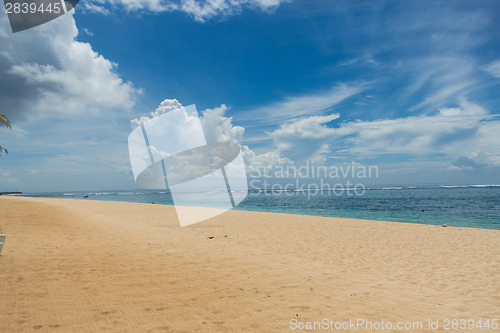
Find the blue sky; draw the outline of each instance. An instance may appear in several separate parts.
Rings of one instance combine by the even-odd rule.
[[[382,184],[500,184],[500,21],[500,6],[497,1],[418,1],[325,1],[235,0],[229,1],[139,0],[81,1],[73,13],[29,30],[12,35],[4,9],[0,14],[0,110],[12,120],[13,130],[0,129],[0,143],[9,149],[9,154],[0,156],[0,190],[45,191],[135,189],[128,158],[127,137],[131,130],[130,120],[153,113],[166,98],[164,105],[195,105],[216,123],[220,138],[243,144],[246,162],[256,167],[301,164],[311,160],[320,165],[335,165],[354,162],[379,166],[380,178],[371,181]]]

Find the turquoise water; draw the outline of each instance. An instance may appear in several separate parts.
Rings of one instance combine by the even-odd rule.
[[[361,195],[348,194],[346,190],[341,194],[330,191],[281,191],[277,192],[265,191],[251,191],[243,202],[233,209],[240,210],[272,212],[320,216],[353,218],[438,225],[446,224],[450,226],[493,229],[500,230],[500,185],[473,185],[469,186],[410,186],[369,188]],[[73,192],[69,193],[41,193],[25,194],[25,196],[60,198],[72,198],[83,199],[83,195],[88,195],[87,200],[118,201],[163,204],[173,205],[171,197],[168,192],[140,190],[132,191]],[[208,195],[212,196],[225,195],[225,191],[215,191],[208,193],[186,193],[198,202]]]

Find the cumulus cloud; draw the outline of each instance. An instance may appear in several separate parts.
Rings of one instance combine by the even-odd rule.
[[[426,159],[430,165],[435,165],[435,154],[443,156],[439,163],[440,167],[467,170],[474,168],[500,166],[500,147],[497,142],[500,129],[500,120],[483,107],[462,98],[457,106],[442,108],[432,114],[427,114],[389,119],[359,120],[340,122],[342,116],[336,113],[322,116],[303,117],[286,122],[273,131],[266,133],[274,141],[263,153],[259,153],[242,144],[242,151],[249,175],[261,174],[262,170],[269,167],[301,165],[308,161],[320,165],[331,163],[342,163],[346,161],[385,158],[389,156],[411,156],[420,160],[418,167],[425,168]],[[246,128],[233,124],[233,118],[227,116],[228,107],[222,106],[201,111],[201,118],[207,141],[212,142],[221,141],[241,144]],[[164,102],[150,115],[155,116],[182,106],[176,99],[162,101]],[[143,117],[131,121],[136,125],[150,117]],[[398,165],[404,165],[407,161],[403,158]]]
[[[236,126],[232,124],[232,117],[226,117],[226,113],[229,109],[226,105],[222,104],[221,106],[210,109],[202,110],[200,119],[203,128],[205,137],[207,142],[229,142],[237,144],[240,144],[245,130],[242,126]],[[164,99],[157,109],[151,113],[151,117],[143,116],[133,119],[130,121],[132,129],[153,118],[168,112],[179,109],[184,109],[184,106],[176,99]]]
[[[138,118],[132,119],[130,122],[132,129],[134,129],[150,119],[160,115],[176,109],[183,108],[182,104],[176,99],[167,99],[163,100],[155,111],[151,112],[151,117],[146,116],[142,116]]]
[[[290,0],[111,0],[107,1],[103,0],[86,3],[84,7],[87,11],[109,14],[109,9],[106,8],[106,2],[115,7],[122,7],[128,11],[148,11],[152,12],[177,11],[183,12],[191,16],[197,21],[202,22],[217,17],[224,17],[239,14],[245,8],[258,9],[267,12],[272,12],[278,8],[281,3],[292,1]]]
[[[326,162],[324,157],[329,151],[329,144],[324,141],[335,135],[335,129],[324,125],[340,117],[339,113],[323,116],[313,116],[301,119],[281,125],[278,129],[269,134],[273,139],[277,149],[277,153],[286,158],[301,164],[305,160],[309,160],[321,163]]]
[[[7,16],[0,17],[0,43],[2,47],[0,54],[0,109],[14,122],[36,116],[44,116],[80,114],[96,112],[102,109],[121,108],[130,108],[135,104],[135,96],[140,92],[132,83],[123,81],[116,71],[117,65],[93,50],[91,44],[76,41],[78,33],[73,16],[68,14],[43,25],[15,35],[11,34]]]
[[[228,142],[241,145],[242,155],[249,170],[260,170],[265,167],[281,165],[289,165],[293,164],[292,160],[280,157],[279,152],[273,151],[260,154],[256,153],[247,146],[241,144],[245,130],[246,128],[232,124],[233,118],[225,115],[229,108],[223,104],[221,106],[201,111],[201,117],[200,119],[207,143],[218,142]],[[155,111],[151,112],[151,117],[143,116],[130,120],[132,129],[151,119],[164,113],[184,107],[177,99],[165,99]]]
[[[284,167],[294,165],[293,161],[287,158],[284,158],[280,156],[279,152],[275,151],[270,151],[265,153],[259,154],[256,153],[247,146],[242,146],[242,151],[246,166],[247,172],[250,176],[255,175],[261,175],[263,170],[267,168]]]
[[[223,104],[221,106],[211,109],[207,109],[203,111],[202,124],[207,142],[229,142],[237,144],[241,143],[245,129],[240,126],[236,126],[232,124],[232,117],[226,117],[225,115],[229,108]]]

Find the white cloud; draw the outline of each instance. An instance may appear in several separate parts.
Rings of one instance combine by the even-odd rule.
[[[87,13],[99,14],[104,15],[110,15],[111,13],[111,11],[107,8],[103,6],[101,5],[103,4],[97,4],[89,2],[84,2],[83,4],[82,2],[83,11]]]
[[[15,123],[19,120],[35,116],[83,114],[94,113],[100,110],[114,108],[127,109],[134,105],[136,95],[141,92],[133,87],[132,83],[123,81],[116,72],[117,65],[93,50],[90,44],[76,41],[78,33],[73,16],[69,14],[14,36],[10,31],[7,18],[3,16],[0,20],[0,42],[2,49],[0,56],[0,109]]]
[[[222,104],[221,106],[210,109],[206,109],[201,112],[201,121],[207,143],[216,142],[229,142],[242,145],[241,144],[245,130],[243,127],[232,124],[233,117],[226,117],[226,113],[229,109],[226,105]],[[247,146],[241,146],[242,152],[246,165],[252,170],[258,170],[269,166],[286,165],[290,165],[294,163],[289,159],[280,157],[279,152],[267,152],[263,154],[257,154]],[[180,102],[176,99],[165,99],[155,111],[151,112],[151,117],[143,116],[134,119],[130,121],[131,125],[133,129],[152,118],[176,109],[184,108]]]
[[[225,115],[228,110],[226,105],[222,104],[221,106],[211,109],[207,109],[201,112],[201,122],[207,142],[228,142],[240,144],[245,130],[243,127],[232,125],[232,117],[226,117]],[[153,118],[176,109],[184,109],[184,106],[176,99],[164,99],[157,109],[151,113],[151,117],[143,116],[133,119],[130,121],[132,129]]]
[[[424,156],[434,154],[441,154],[447,157],[449,163],[462,164],[472,163],[476,166],[500,166],[500,147],[498,143],[498,134],[500,130],[500,122],[496,115],[490,115],[486,109],[478,105],[462,99],[459,107],[451,108],[443,108],[433,115],[423,115],[390,119],[384,119],[369,121],[354,121],[343,123],[336,127],[326,127],[325,123],[337,118],[337,115],[321,117],[309,117],[283,125],[269,135],[275,140],[276,151],[282,156],[289,157],[294,161],[300,161],[306,159],[318,159],[324,161],[326,157],[371,158],[397,154],[406,154],[412,156]]]
[[[421,102],[410,108],[410,111],[426,108],[429,110],[434,110],[455,100],[462,93],[473,88],[477,80],[477,67],[474,61],[463,57],[447,56],[441,56],[439,57],[428,57],[407,62],[404,65],[408,71],[412,72],[413,82],[403,93],[401,97],[406,98],[416,93],[423,92],[427,95]]]
[[[499,78],[500,78],[500,60],[497,60],[492,62],[484,69],[493,76]]]
[[[323,125],[338,118],[338,114],[323,116],[314,116],[307,118],[302,118],[295,122],[286,123],[272,133],[268,133],[277,145],[278,151],[259,155],[248,148],[244,149],[244,156],[247,164],[258,162],[254,165],[266,165],[264,161],[268,160],[269,165],[278,165],[290,163],[300,156],[296,153],[304,151],[310,153],[309,159],[315,154],[322,161],[322,154],[318,155],[316,151],[323,147],[321,151],[326,152],[328,147],[321,141],[333,133],[333,129]],[[289,98],[280,103],[276,103],[252,112],[252,118],[261,118],[266,124],[281,123],[285,120],[294,118],[308,114],[323,111],[348,97],[361,91],[361,87],[353,87],[341,85],[321,94]],[[223,104],[219,107],[202,111],[202,122],[207,140],[209,142],[221,141],[241,144],[245,128],[232,124],[232,117],[225,117],[228,107]],[[155,111],[150,114],[153,117],[183,106],[175,99],[165,99]],[[131,120],[131,127],[134,128],[151,118],[146,116]],[[245,118],[239,115],[237,119]],[[266,116],[258,116],[262,113]]]
[[[442,108],[432,115],[423,114],[415,116],[367,121],[356,120],[333,125],[327,124],[340,118],[339,114],[303,117],[287,122],[268,134],[275,144],[263,153],[258,154],[247,146],[242,146],[243,155],[250,174],[268,167],[299,165],[308,161],[313,162],[319,165],[328,163],[328,159],[341,161],[356,159],[384,158],[390,155],[411,156],[415,168],[423,168],[427,165],[437,165],[454,169],[465,169],[486,166],[500,167],[500,147],[497,142],[500,124],[496,115],[492,115],[480,105],[461,99],[458,107]],[[215,108],[202,111],[202,120],[207,140],[241,143],[245,129],[232,123],[232,118],[225,115],[228,109],[224,104]],[[182,105],[176,100],[165,100],[159,108],[152,115],[157,115]],[[434,155],[439,154],[444,157],[436,164]],[[395,164],[406,163],[404,158]]]
[[[262,154],[257,154],[249,149],[243,153],[248,164],[253,164],[253,169],[257,169],[272,166],[282,166],[305,163],[306,159],[307,160],[320,164],[326,163],[326,158],[332,151],[329,141],[338,135],[339,129],[328,127],[326,124],[339,118],[340,114],[329,114],[331,115],[305,117],[282,124],[279,128],[267,134],[269,138],[273,139],[275,149]],[[342,133],[346,130],[340,130]]]
[[[132,119],[130,122],[132,129],[134,129],[150,119],[160,115],[176,109],[183,108],[182,104],[176,99],[167,99],[163,100],[155,111],[151,112],[151,117],[146,116],[142,116],[138,118]]]
[[[49,191],[56,188],[70,190],[90,188],[113,188],[133,186],[133,182],[128,182],[130,167],[124,143],[128,133],[122,130],[127,121],[126,112],[134,105],[136,96],[141,92],[129,82],[125,82],[118,74],[116,64],[94,51],[91,45],[77,41],[78,31],[71,13],[42,25],[16,34],[12,33],[6,15],[0,15],[0,109],[12,121],[12,131],[1,131],[0,142],[9,149],[9,155],[2,156],[2,169],[12,174],[3,183],[17,181],[9,186],[12,190],[37,191]]]
[[[94,36],[94,33],[90,31],[86,28],[83,28],[83,32],[87,35],[91,37]]]
[[[236,126],[232,124],[232,117],[226,117],[225,115],[228,110],[226,105],[222,104],[222,106],[211,109],[207,109],[203,111],[202,124],[207,142],[228,142],[240,144],[245,130],[242,126]]]
[[[339,118],[340,114],[330,114],[332,115],[320,116],[313,116],[281,125],[280,128],[272,132],[271,136],[279,141],[290,137],[305,138],[319,139],[327,137],[333,134],[335,130],[324,125],[325,124]]]
[[[324,156],[330,152],[329,143],[324,141],[335,135],[336,129],[324,125],[327,123],[339,118],[340,114],[332,114],[324,116],[313,116],[301,119],[281,125],[278,129],[269,134],[273,139],[279,155],[294,161],[299,164],[307,160],[323,163],[325,162]]]
[[[250,8],[262,10],[266,12],[272,12],[278,8],[281,3],[289,2],[292,0],[107,0],[109,1],[100,0],[84,4],[85,10],[105,14],[109,14],[109,10],[104,6],[108,2],[115,7],[122,7],[128,11],[152,11],[150,12],[178,11],[183,12],[191,16],[197,21],[202,22],[217,17],[224,17],[239,14],[245,8]]]
[[[350,146],[349,152],[360,156],[370,156],[381,154],[403,154],[422,155],[434,153],[454,154],[460,151],[459,147],[475,138],[479,129],[486,124],[481,122],[489,115],[488,111],[478,105],[462,100],[459,108],[444,108],[434,115],[424,115],[382,120],[349,122],[341,125],[339,129],[339,135],[350,135],[347,141]]]
[[[365,85],[352,86],[341,84],[321,93],[296,97],[289,97],[280,102],[276,103],[252,110],[246,112],[238,116],[238,120],[251,120],[258,123],[267,124],[281,124],[286,121],[302,116],[313,115],[324,112],[351,96],[355,95],[363,91]]]
[[[226,112],[229,110],[227,106],[223,104],[219,107],[202,111],[202,116],[201,120],[207,142],[228,142],[240,144],[243,158],[247,167],[247,172],[251,174],[256,171],[260,173],[263,168],[270,167],[292,165],[293,163],[290,159],[281,157],[278,151],[267,152],[259,155],[247,146],[241,144],[246,128],[232,124],[233,117],[226,117]]]
[[[295,163],[293,161],[287,158],[282,158],[278,151],[270,151],[262,154],[258,154],[246,146],[242,146],[242,150],[247,169],[247,171],[250,175],[254,174],[262,174],[262,170],[270,167],[285,166],[293,165]]]

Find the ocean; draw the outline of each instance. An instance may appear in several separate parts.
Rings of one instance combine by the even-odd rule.
[[[435,225],[443,225],[463,227],[493,229],[500,230],[500,185],[471,185],[467,186],[398,186],[366,188],[362,195],[356,195],[352,192],[345,191],[339,194],[333,191],[289,190],[288,191],[252,190],[241,204],[233,208],[237,210],[256,211],[334,217],[389,221]],[[32,197],[67,198],[91,200],[150,203],[172,205],[173,201],[169,193],[164,191],[133,190],[126,191],[71,192],[63,193],[31,193],[21,195]],[[186,193],[185,195],[196,199],[199,204],[206,196],[227,195],[223,190],[208,193],[196,192]]]

